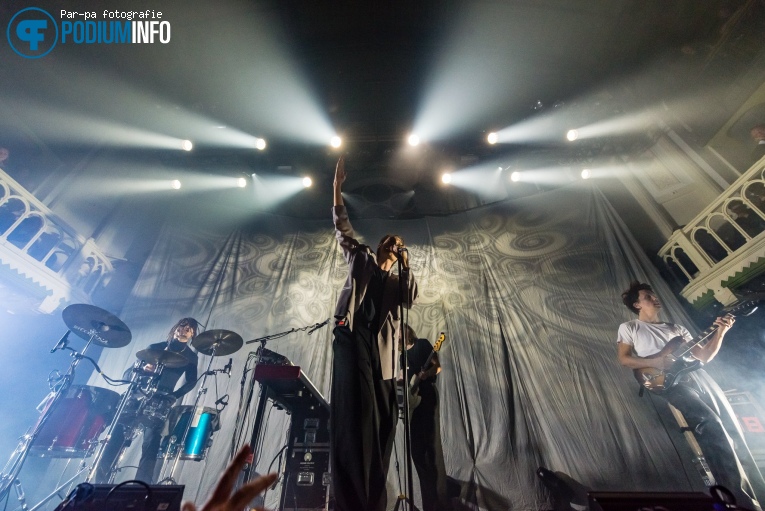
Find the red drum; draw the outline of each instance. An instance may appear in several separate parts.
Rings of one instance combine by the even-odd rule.
[[[120,397],[118,393],[104,388],[82,385],[72,385],[51,409],[50,414],[31,446],[30,452],[39,456],[62,458],[82,458],[88,456],[95,445],[99,436],[111,422],[119,402]],[[53,405],[52,401],[44,405],[43,414]],[[35,426],[35,430],[43,418],[42,414]]]

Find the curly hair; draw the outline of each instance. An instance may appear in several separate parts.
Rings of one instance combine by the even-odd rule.
[[[639,293],[641,290],[653,292],[652,287],[646,283],[641,283],[638,281],[632,281],[629,288],[622,293],[622,301],[626,307],[636,314],[639,314],[639,309],[635,308],[634,305],[639,299]]]

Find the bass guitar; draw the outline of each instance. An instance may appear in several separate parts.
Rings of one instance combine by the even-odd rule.
[[[661,359],[668,356],[673,362],[669,369],[662,369],[650,367],[634,369],[633,373],[638,383],[647,389],[656,392],[662,392],[668,390],[678,383],[684,375],[701,367],[702,363],[693,357],[691,353],[696,346],[703,346],[710,337],[719,328],[715,323],[688,342],[681,336],[673,337],[660,352],[644,358],[653,359]],[[727,311],[726,317],[747,316],[753,313],[758,308],[753,302],[745,302]]]
[[[420,403],[422,399],[419,393],[419,386],[421,381],[419,377],[419,372],[413,375],[410,381],[409,390],[409,406],[410,414]],[[434,344],[433,349],[420,370],[420,372],[426,371],[430,366],[435,355],[440,350],[445,339],[445,335],[442,331]]]

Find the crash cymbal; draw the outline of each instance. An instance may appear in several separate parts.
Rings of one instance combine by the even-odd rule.
[[[182,367],[189,364],[189,360],[179,353],[165,350],[147,348],[136,353],[137,358],[146,362],[151,363],[156,365],[160,363],[169,368],[175,368]]]
[[[69,329],[78,336],[86,340],[91,340],[95,344],[110,348],[118,348],[128,345],[132,338],[129,328],[116,316],[96,306],[85,304],[74,304],[66,307],[62,313],[63,320]]]
[[[191,342],[192,346],[199,352],[206,355],[225,356],[233,353],[239,350],[243,344],[243,340],[241,336],[231,331],[219,329],[215,330],[208,330],[196,336]]]

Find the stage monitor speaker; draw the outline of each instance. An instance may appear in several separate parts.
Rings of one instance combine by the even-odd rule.
[[[710,496],[699,492],[588,492],[590,511],[639,511],[645,509],[667,511],[714,511],[714,501]]]
[[[56,511],[180,511],[184,489],[184,485],[148,485],[128,483],[112,484],[91,484],[83,483],[76,487],[64,501],[56,507]]]

